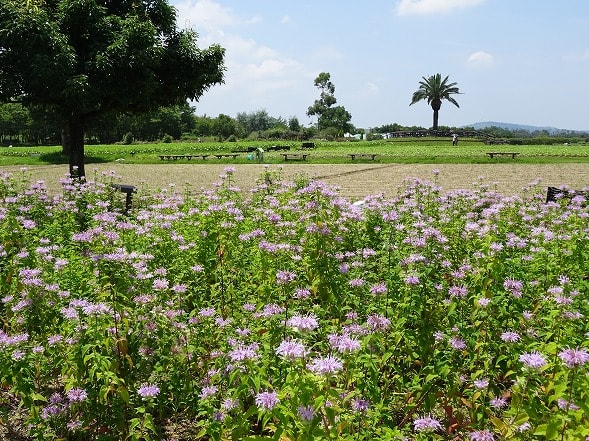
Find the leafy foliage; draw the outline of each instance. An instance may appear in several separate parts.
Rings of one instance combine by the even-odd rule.
[[[315,100],[313,105],[308,108],[307,115],[312,116],[316,115],[318,118],[318,129],[321,130],[333,129],[336,136],[343,136],[344,133],[352,131],[352,126],[350,123],[352,116],[343,106],[334,106],[337,101],[334,95],[335,91],[335,87],[331,81],[330,73],[322,72],[317,77],[314,82],[315,86],[321,91],[319,100]]]
[[[132,211],[125,215],[114,177],[106,175],[85,184],[65,177],[61,196],[49,198],[41,182],[30,185],[26,175],[0,174],[0,318],[0,397],[2,408],[0,431],[18,405],[29,412],[21,430],[34,439],[293,439],[513,439],[582,439],[589,435],[587,292],[589,288],[587,205],[583,198],[547,203],[537,187],[524,198],[503,198],[482,185],[473,191],[442,192],[434,182],[409,179],[394,198],[368,197],[360,207],[340,198],[334,189],[305,177],[284,183],[279,170],[266,169],[253,191],[242,191],[233,184],[234,169],[227,167],[216,189],[192,196],[139,188]]]
[[[191,30],[177,30],[175,25],[176,11],[164,0],[109,2],[99,2],[95,0],[62,0],[47,2],[23,2],[19,0],[5,0],[0,6],[0,100],[18,100],[26,105],[45,106],[60,113],[67,132],[68,144],[71,148],[70,167],[78,166],[78,173],[84,175],[84,126],[94,117],[111,112],[147,112],[163,106],[178,105],[189,99],[197,100],[211,86],[223,81],[223,49],[216,45],[200,50],[196,44],[196,33]]]
[[[412,100],[410,106],[420,101],[425,100],[430,104],[433,110],[433,130],[438,130],[438,114],[443,100],[446,100],[458,107],[460,106],[457,101],[451,96],[454,94],[459,94],[460,92],[455,82],[451,83],[448,82],[448,75],[443,80],[440,73],[427,77],[422,77],[422,81],[419,82],[420,85],[418,90],[413,93]]]

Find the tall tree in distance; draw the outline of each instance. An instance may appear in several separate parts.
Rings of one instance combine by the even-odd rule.
[[[350,123],[352,116],[343,106],[334,106],[337,101],[334,95],[335,91],[335,87],[331,81],[330,73],[321,72],[314,81],[314,85],[321,91],[319,99],[315,100],[314,104],[307,109],[307,116],[318,116],[318,130],[324,130],[331,127],[334,128],[339,136],[350,130],[352,126]]]
[[[127,0],[115,1],[93,0],[0,0],[0,102],[20,102],[26,106],[41,106],[60,115],[64,125],[64,138],[69,140],[69,163],[71,175],[84,176],[84,127],[95,117],[109,113],[143,113],[163,106],[180,105],[188,99],[198,100],[212,85],[222,83],[224,74],[224,49],[215,44],[203,50],[197,47],[197,34],[191,30],[178,30],[176,26],[176,10],[165,0]]]
[[[438,117],[442,102],[442,100],[446,100],[459,107],[458,102],[450,95],[457,94],[461,94],[457,86],[456,88],[457,83],[448,83],[448,75],[442,80],[441,75],[438,73],[427,78],[423,77],[418,90],[413,93],[412,100],[410,106],[422,100],[427,100],[428,104],[430,104],[433,110],[433,130],[438,130]]]

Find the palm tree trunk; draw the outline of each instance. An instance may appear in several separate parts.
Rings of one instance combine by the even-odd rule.
[[[431,106],[433,110],[433,130],[438,130],[438,119],[439,111],[441,107],[441,100],[436,98],[432,100],[431,105]]]
[[[434,131],[438,130],[438,118],[439,114],[438,110],[434,110],[433,115],[433,129]]]

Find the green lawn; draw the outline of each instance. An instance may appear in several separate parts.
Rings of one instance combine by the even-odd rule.
[[[584,163],[589,162],[589,147],[587,143],[568,145],[487,145],[477,140],[461,139],[458,147],[451,146],[451,139],[434,138],[410,139],[405,138],[385,141],[336,142],[316,142],[316,148],[304,150],[308,154],[307,163],[352,163],[349,154],[356,153],[378,154],[375,161],[381,163],[491,163],[497,162],[540,163],[579,162]],[[204,143],[188,142],[123,145],[86,145],[86,163],[97,163],[120,162],[140,164],[162,163],[159,155],[166,154],[185,155],[227,153],[249,147],[259,146],[267,150],[268,146],[277,145],[291,145],[290,153],[302,153],[301,142],[285,141],[261,142],[250,141],[234,143]],[[49,147],[0,147],[0,165],[38,165],[67,163],[67,158],[61,154],[61,146]],[[247,153],[240,153],[237,158],[226,158],[218,159],[210,155],[204,162],[229,163],[251,163]],[[283,151],[266,151],[264,157],[266,163],[284,163]],[[504,157],[488,158],[486,152],[519,152],[518,158]],[[368,158],[356,158],[354,162],[373,162]],[[192,158],[191,162],[203,163],[203,159]],[[186,158],[177,162],[189,162]]]

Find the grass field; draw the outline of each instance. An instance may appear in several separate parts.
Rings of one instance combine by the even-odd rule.
[[[490,164],[500,162],[511,163],[515,161],[510,157],[496,157],[492,159],[488,157],[487,152],[519,152],[515,162],[525,164],[568,163],[589,163],[589,147],[587,143],[568,145],[485,145],[482,141],[473,139],[462,139],[457,147],[451,146],[451,140],[443,138],[403,139],[383,141],[357,142],[316,142],[316,148],[304,150],[310,155],[305,162],[320,164],[339,164],[373,162],[366,158],[357,158],[353,162],[349,155],[363,153],[378,155],[374,162],[381,163],[468,164]],[[204,143],[188,142],[122,145],[89,145],[85,148],[87,164],[118,162],[134,164],[153,164],[162,162],[159,156],[163,154],[185,155],[227,153],[255,146],[265,149],[264,162],[269,164],[285,162],[281,151],[267,151],[268,147],[274,145],[289,145],[292,153],[301,152],[301,143],[297,141],[284,141],[262,142],[250,141],[234,143]],[[61,154],[61,146],[49,147],[0,147],[0,165],[34,165],[67,164],[67,157]],[[231,163],[240,164],[251,163],[247,153],[242,152],[235,158],[224,158],[220,159],[210,156],[205,160],[192,158],[190,162]],[[186,159],[176,161],[190,163]]]
[[[520,146],[500,145],[490,146],[472,139],[461,139],[458,147],[453,147],[450,140],[439,138],[411,138],[388,141],[356,142],[317,142],[316,148],[304,150],[309,156],[306,161],[284,161],[281,151],[267,151],[270,145],[291,145],[291,153],[303,153],[300,142],[179,143],[164,144],[104,145],[86,145],[86,170],[89,180],[98,175],[110,175],[119,182],[135,185],[146,190],[170,187],[178,191],[194,192],[212,186],[229,164],[236,168],[235,181],[241,188],[252,188],[263,172],[265,164],[281,168],[284,178],[291,179],[304,175],[339,187],[341,195],[355,199],[378,193],[393,195],[407,178],[434,179],[433,170],[440,171],[434,180],[446,191],[474,187],[484,184],[506,195],[527,193],[531,182],[538,182],[538,191],[547,186],[569,186],[573,188],[586,188],[589,183],[589,144]],[[67,158],[61,154],[61,147],[0,147],[0,163],[4,171],[18,173],[23,166],[27,168],[26,174],[33,182],[44,181],[51,193],[61,192],[59,181],[67,172]],[[234,158],[216,158],[213,154],[245,149],[258,145],[266,150],[262,164],[248,159],[245,152]],[[162,154],[191,155],[201,154],[210,155],[205,159],[199,158],[172,160],[160,160]],[[508,157],[489,158],[487,152],[519,152],[515,159]],[[352,153],[377,154],[375,160],[363,158],[350,159]]]

